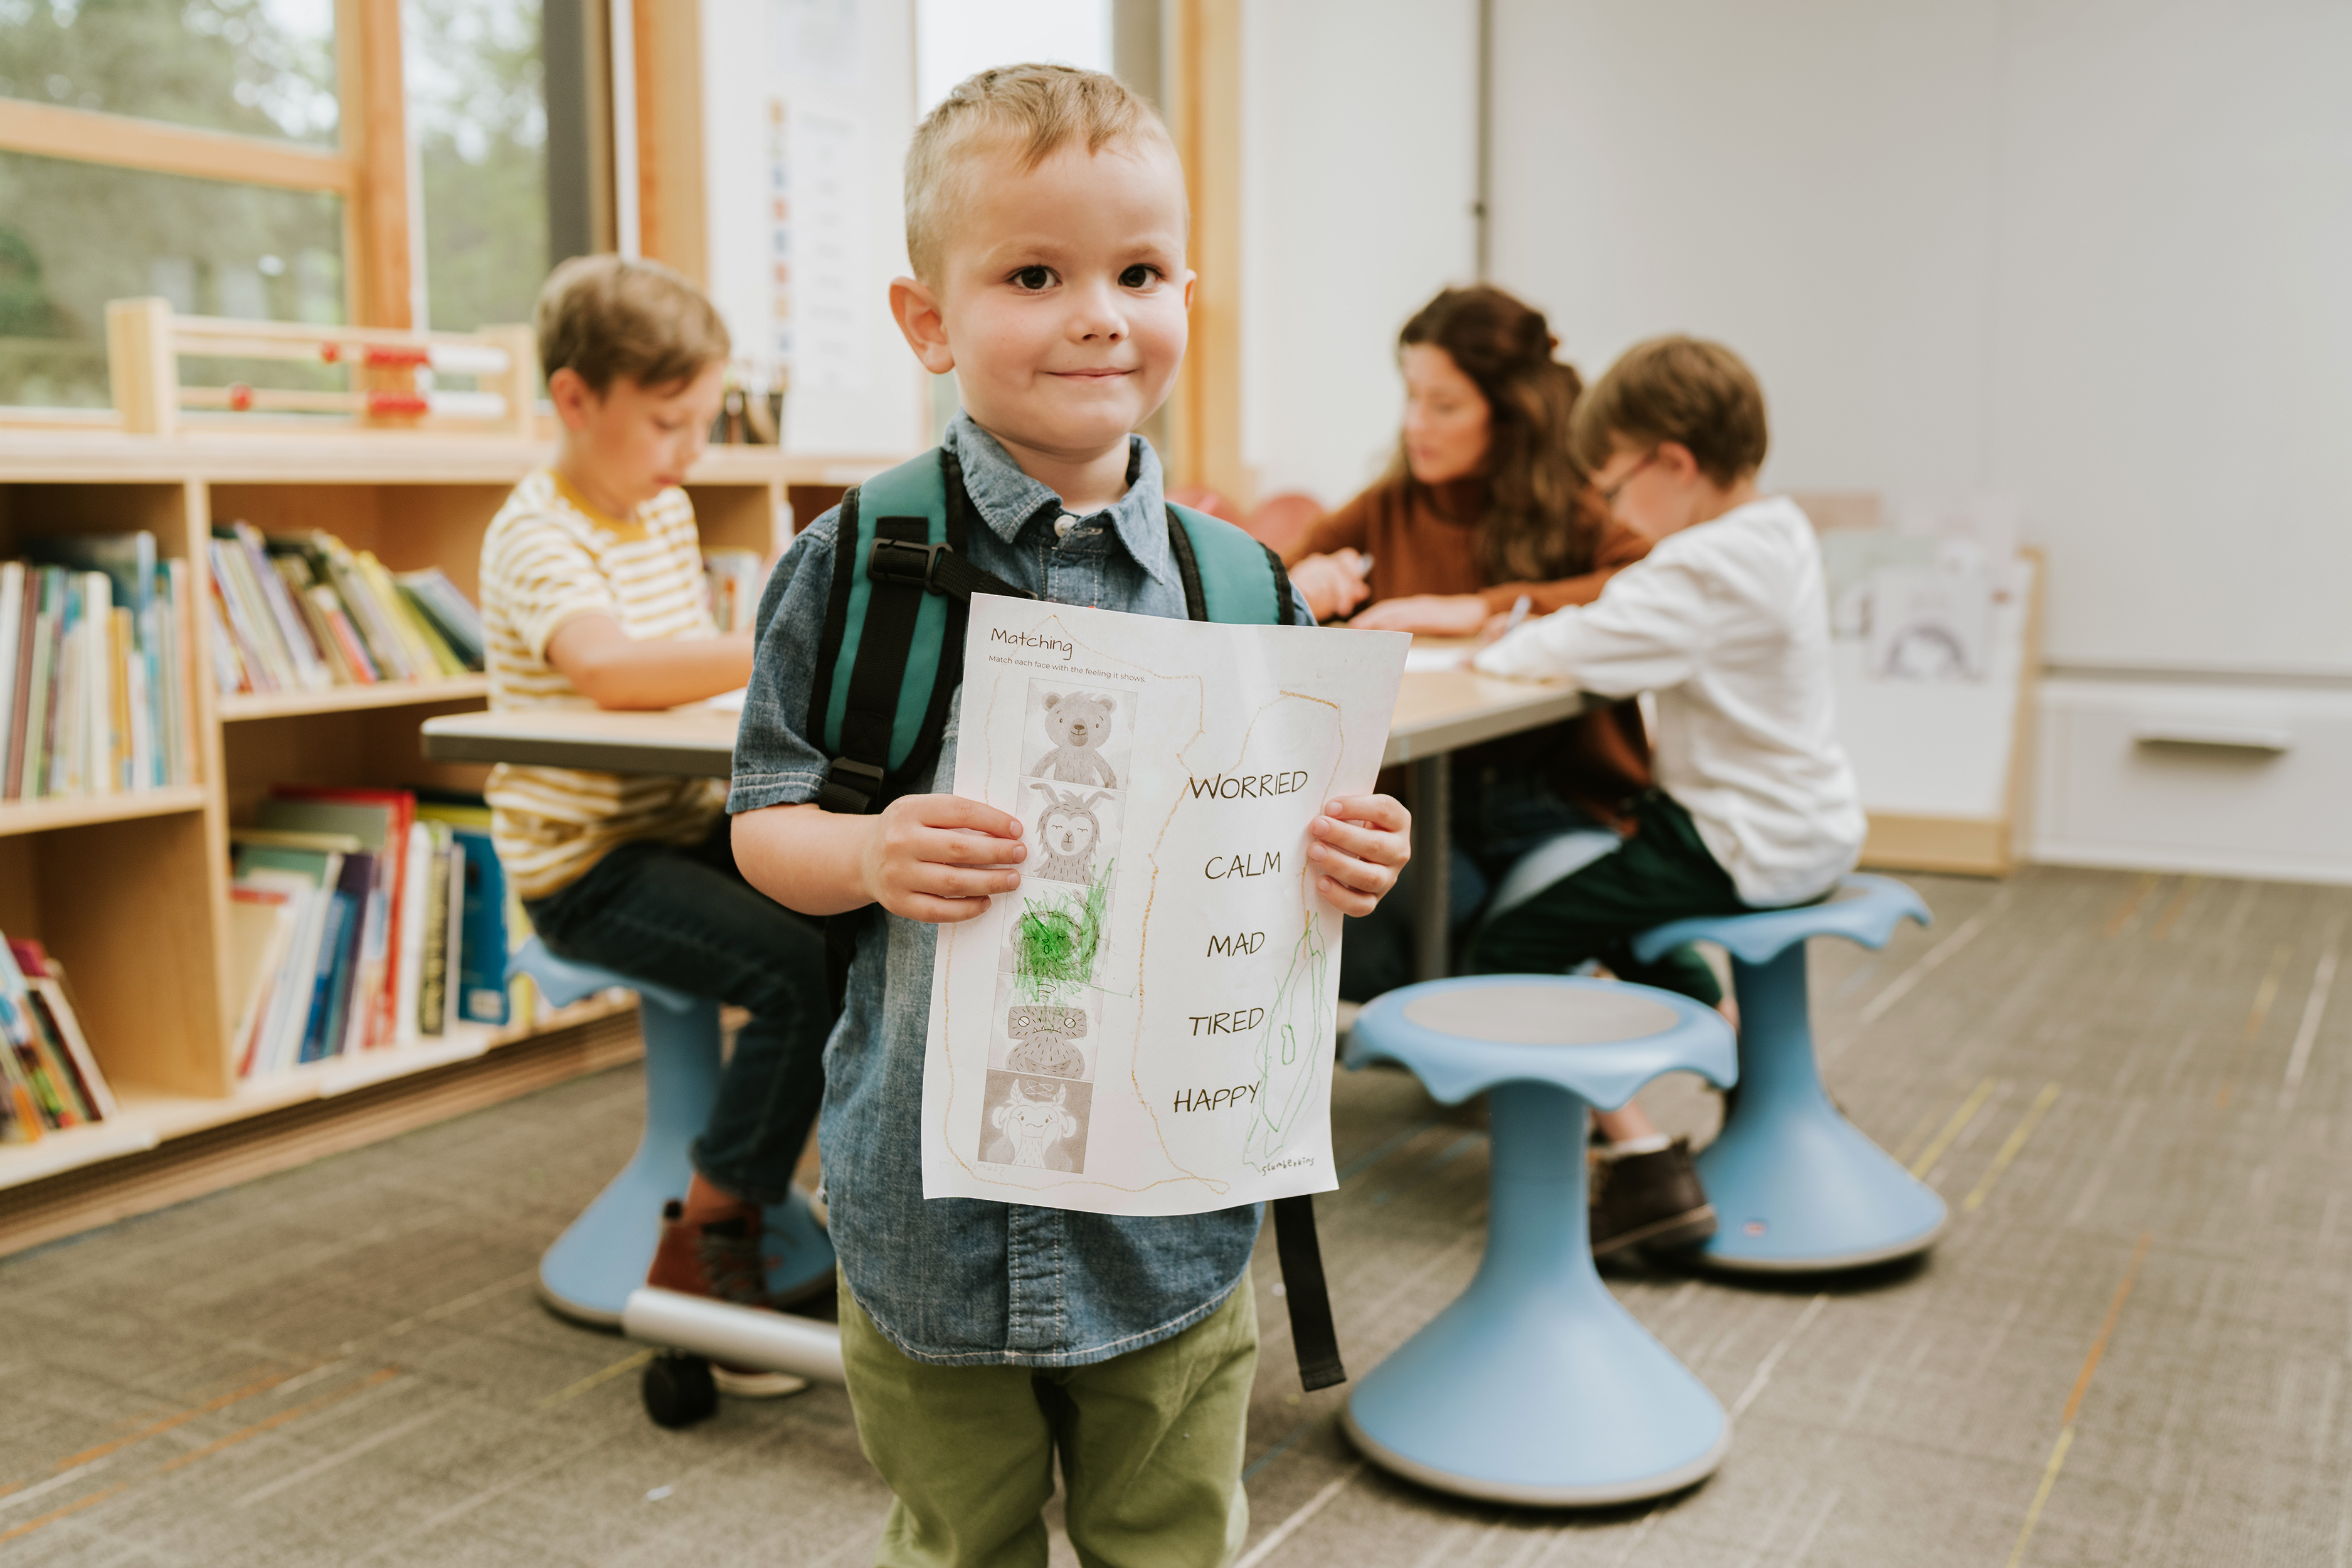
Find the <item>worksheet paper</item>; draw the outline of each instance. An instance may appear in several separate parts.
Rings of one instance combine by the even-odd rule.
[[[954,793],[1005,809],[1026,825],[1023,884],[976,920],[940,928],[924,1078],[924,1193],[1135,1215],[1195,1213],[1337,1187],[1328,1118],[1342,917],[1314,892],[1307,825],[1331,798],[1373,790],[1411,637],[1396,633],[1197,623],[976,595],[966,637]]]

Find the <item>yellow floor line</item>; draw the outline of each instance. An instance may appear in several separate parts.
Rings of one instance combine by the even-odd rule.
[[[542,1411],[553,1408],[611,1380],[643,1366],[654,1359],[657,1351],[648,1347],[622,1359],[580,1380],[541,1401],[537,1408]]]
[[[2053,1104],[2062,1092],[2060,1084],[2053,1081],[2045,1086],[1998,1152],[1975,1188],[1969,1192],[1963,1203],[1964,1212],[1973,1212],[1978,1209],[2034,1131],[2039,1121]]]
[[[1908,1168],[1914,1176],[1923,1178],[1949,1148],[1978,1113],[1997,1087],[1998,1079],[1986,1077],[1954,1113],[1936,1137]]]
[[[2237,1063],[2259,1035],[2275,999],[2291,955],[2291,947],[2281,943],[2275,950],[2273,961],[2260,986],[2239,1040],[2231,1056],[2231,1075],[2215,1096],[2216,1109],[2226,1109],[2233,1097]]]
[[[2161,879],[2156,873],[2142,874],[2136,889],[2123,900],[2110,915],[2103,934],[2109,939],[2118,936],[2137,914],[2147,901]]]
[[[2203,879],[2198,874],[2184,877],[2174,897],[2167,905],[2150,932],[2150,940],[2157,942],[2166,942]]]
[[[2098,1332],[2080,1371],[2062,1416],[2062,1427],[2013,1549],[2007,1568],[2018,1568],[2070,1448],[2079,1410],[2151,1245],[2152,1233],[2143,1232]]]

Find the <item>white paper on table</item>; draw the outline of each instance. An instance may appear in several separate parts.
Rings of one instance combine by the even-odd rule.
[[[1191,1214],[1337,1187],[1328,1118],[1342,918],[1313,891],[1306,826],[1328,799],[1373,788],[1411,638],[1402,633],[1215,625],[975,595],[967,627],[954,793],[1008,810],[1026,824],[1023,886],[976,920],[940,928],[924,1073],[923,1193],[1122,1215]]]
[[[1465,643],[1442,645],[1414,646],[1409,651],[1403,663],[1403,672],[1411,674],[1448,672],[1467,667],[1476,650]]]

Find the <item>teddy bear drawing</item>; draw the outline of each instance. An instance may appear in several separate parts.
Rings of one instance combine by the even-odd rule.
[[[1038,776],[1072,784],[1117,787],[1116,773],[1098,749],[1108,736],[1117,700],[1107,694],[1077,691],[1064,693],[1048,692],[1043,697],[1044,722],[1055,744],[1036,771]]]

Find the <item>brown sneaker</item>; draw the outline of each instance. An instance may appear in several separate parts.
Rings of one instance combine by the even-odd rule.
[[[674,1199],[664,1205],[664,1227],[646,1281],[647,1285],[756,1309],[777,1310],[765,1280],[769,1260],[761,1252],[765,1222],[759,1205],[748,1203],[691,1222],[684,1217],[683,1204]],[[809,1381],[793,1374],[712,1363],[711,1371],[718,1392],[740,1397],[778,1397],[808,1388]]]
[[[662,1234],[646,1282],[649,1286],[755,1308],[774,1308],[765,1279],[768,1261],[761,1253],[765,1224],[760,1206],[747,1203],[693,1220],[685,1218],[682,1202],[673,1200],[664,1205]]]
[[[1594,1192],[1588,1214],[1592,1255],[1601,1258],[1633,1246],[1672,1248],[1696,1246],[1715,1234],[1717,1217],[1696,1173],[1686,1139],[1677,1139],[1667,1150],[1601,1159],[1593,1170]]]

